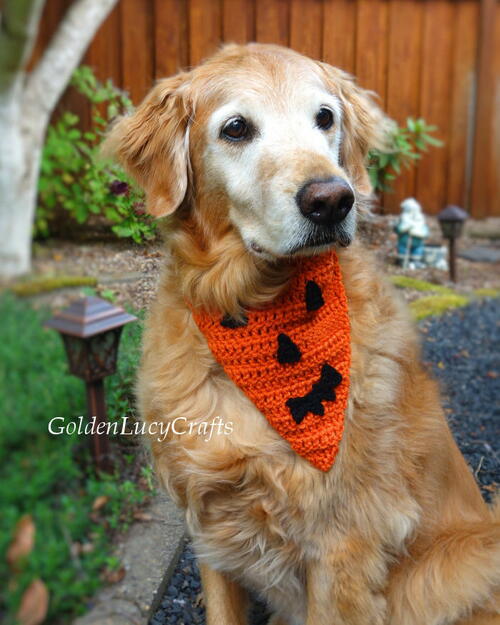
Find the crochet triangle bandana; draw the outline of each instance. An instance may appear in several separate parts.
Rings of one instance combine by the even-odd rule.
[[[203,311],[193,311],[194,319],[205,337],[214,356],[228,375],[264,415],[270,424],[290,445],[294,451],[322,471],[328,471],[334,463],[343,433],[345,413],[349,391],[350,353],[350,331],[347,302],[339,264],[335,251],[322,255],[299,259],[295,271],[285,292],[270,304],[262,308],[247,310],[243,321],[238,321],[228,316],[215,316]]]

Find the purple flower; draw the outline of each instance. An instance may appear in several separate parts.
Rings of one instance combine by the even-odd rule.
[[[109,189],[111,193],[117,196],[121,195],[125,195],[127,194],[129,190],[129,186],[127,182],[121,181],[117,179],[118,180],[114,180],[109,186]]]

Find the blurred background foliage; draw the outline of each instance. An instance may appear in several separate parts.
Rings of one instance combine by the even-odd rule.
[[[43,151],[38,189],[38,201],[35,218],[35,238],[46,238],[52,234],[55,221],[68,221],[66,228],[70,228],[72,223],[85,224],[94,216],[106,224],[117,237],[130,238],[138,244],[155,237],[156,223],[144,212],[144,194],[130,179],[118,165],[102,158],[99,152],[99,145],[108,127],[117,116],[131,112],[132,105],[126,93],[114,86],[110,79],[103,83],[98,81],[90,67],[81,66],[72,74],[71,85],[91,103],[91,129],[84,132],[79,116],[66,110],[49,126]]]
[[[424,119],[407,118],[406,126],[400,126],[396,124],[390,147],[387,151],[371,150],[368,159],[368,170],[373,188],[375,192],[393,192],[392,182],[402,173],[402,167],[409,169],[431,146],[442,147],[444,143],[432,135],[439,129],[434,125],[428,125]]]
[[[82,381],[68,374],[62,341],[57,334],[41,327],[50,312],[33,310],[28,302],[4,293],[0,299],[0,314],[3,321],[0,333],[0,378],[3,390],[0,396],[0,497],[2,512],[0,519],[0,553],[7,553],[20,519],[28,515],[35,528],[35,545],[30,553],[12,566],[4,556],[0,559],[0,620],[7,625],[16,622],[14,617],[23,594],[34,579],[44,580],[50,596],[48,623],[69,623],[70,617],[85,610],[85,601],[109,576],[116,575],[120,564],[111,554],[113,536],[127,528],[139,506],[147,502],[153,491],[151,470],[144,467],[141,446],[131,437],[112,437],[116,470],[112,475],[96,474],[93,469],[86,436],[48,434],[47,423],[52,417],[64,417],[64,423],[77,419],[85,408],[85,393]],[[143,323],[137,322],[125,328],[121,344],[118,372],[105,381],[109,421],[134,416],[132,389]]]

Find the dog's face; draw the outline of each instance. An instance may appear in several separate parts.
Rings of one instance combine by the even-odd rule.
[[[338,241],[346,245],[354,235],[355,223],[354,188],[340,162],[340,147],[342,136],[342,106],[338,97],[329,92],[317,74],[307,70],[307,63],[275,65],[271,68],[265,65],[253,79],[252,89],[243,89],[242,76],[235,75],[234,86],[225,89],[224,97],[209,115],[205,129],[205,164],[210,176],[207,184],[224,190],[229,200],[229,218],[238,230],[247,248],[255,253],[273,257],[287,255]]]
[[[109,141],[128,171],[146,188],[150,212],[159,216],[171,213],[183,202],[188,189],[193,212],[205,204],[204,219],[226,221],[236,229],[249,252],[268,259],[320,251],[334,244],[348,245],[354,236],[357,208],[371,191],[363,161],[370,147],[380,147],[387,135],[387,121],[366,92],[356,87],[350,77],[340,71],[280,47],[252,44],[248,46],[228,46],[195,70],[161,82],[132,116],[121,121],[112,132]]]

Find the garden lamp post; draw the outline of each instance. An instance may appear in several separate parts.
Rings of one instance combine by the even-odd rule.
[[[48,321],[44,325],[58,331],[62,338],[68,359],[70,373],[83,379],[86,384],[88,418],[96,417],[96,422],[92,434],[92,454],[97,468],[101,470],[111,470],[109,454],[109,442],[106,431],[106,410],[103,379],[116,372],[119,341],[124,324],[137,320],[135,316],[128,314],[125,310],[97,297],[85,297],[75,301]]]
[[[449,240],[449,263],[450,277],[451,281],[456,282],[456,251],[455,240],[460,237],[462,232],[464,223],[468,216],[467,212],[457,206],[447,205],[437,216],[441,229],[443,237]]]

